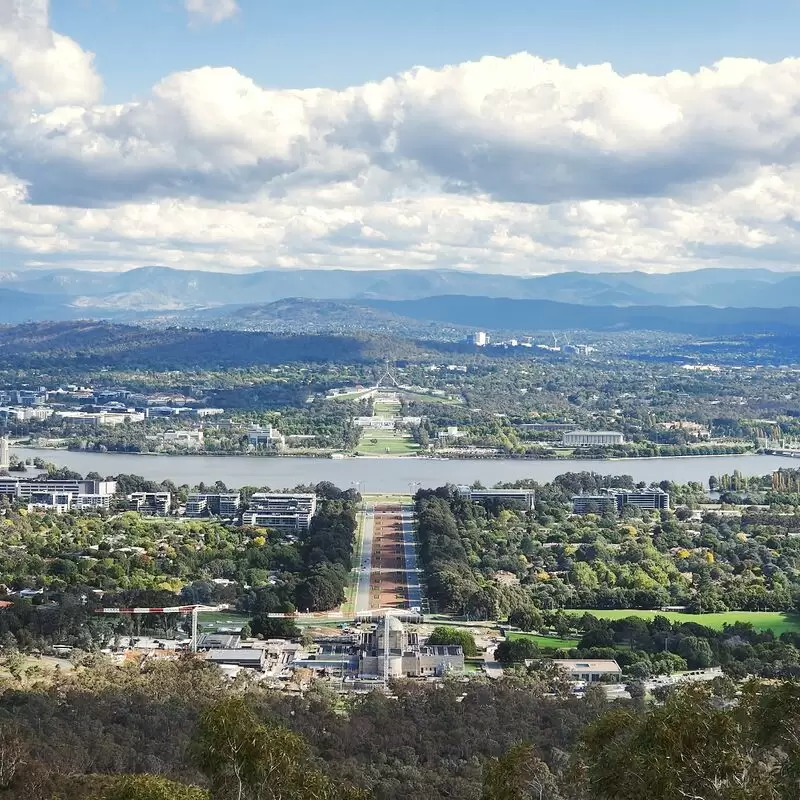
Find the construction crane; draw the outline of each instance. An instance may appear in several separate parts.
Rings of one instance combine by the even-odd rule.
[[[135,615],[158,614],[170,614],[191,615],[191,652],[197,652],[198,640],[198,614],[202,611],[208,611],[212,612],[229,610],[229,606],[184,605],[171,607],[137,607],[103,608],[94,609],[96,614]]]

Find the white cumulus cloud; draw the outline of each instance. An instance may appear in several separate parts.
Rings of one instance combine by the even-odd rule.
[[[239,11],[238,7],[237,0],[184,0],[184,5],[192,20],[212,23],[216,24],[234,16]]]
[[[0,65],[11,79],[10,101],[0,108],[0,253],[16,264],[56,262],[79,266],[131,267],[144,263],[230,269],[261,266],[380,267],[447,267],[520,273],[566,270],[665,270],[718,265],[791,267],[800,261],[800,58],[771,63],[731,57],[693,73],[621,75],[607,64],[573,68],[526,53],[431,69],[421,68],[348,89],[273,90],[230,68],[208,67],[166,75],[140,101],[111,105],[100,103],[101,84],[89,52],[50,29],[45,0],[0,0]],[[235,2],[187,1],[187,10],[216,22],[236,11]]]
[[[92,54],[86,52],[72,39],[52,31],[48,25],[48,0],[0,0],[0,65],[5,65],[16,85],[13,101],[25,106],[48,107],[70,104],[86,105],[97,102],[103,84],[94,69]]]

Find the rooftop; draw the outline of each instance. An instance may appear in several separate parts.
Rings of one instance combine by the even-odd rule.
[[[568,670],[583,670],[597,672],[619,672],[620,668],[617,662],[612,659],[589,660],[579,659],[557,659],[552,662]]]

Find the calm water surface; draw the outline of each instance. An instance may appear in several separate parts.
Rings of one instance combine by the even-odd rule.
[[[800,468],[800,460],[786,457],[752,455],[649,459],[532,461],[527,460],[444,460],[418,458],[348,458],[340,460],[317,458],[230,456],[147,456],[111,453],[103,454],[21,448],[12,448],[12,452],[22,459],[40,457],[59,466],[66,466],[83,474],[95,471],[105,476],[123,473],[137,474],[154,481],[169,479],[178,484],[212,483],[219,479],[232,487],[251,485],[281,488],[327,480],[344,489],[358,483],[362,492],[407,492],[411,483],[418,483],[424,487],[436,487],[447,483],[470,484],[478,479],[486,486],[529,478],[543,483],[564,472],[594,471],[603,474],[630,475],[637,481],[707,482],[710,475],[720,475],[738,470],[745,475],[763,475],[779,468]]]

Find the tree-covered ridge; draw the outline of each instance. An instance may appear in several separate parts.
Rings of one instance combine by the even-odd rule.
[[[792,800],[797,796],[800,755],[796,734],[800,699],[796,682],[751,682],[739,687],[721,678],[709,684],[667,691],[655,704],[624,700],[608,703],[601,688],[591,688],[582,699],[574,697],[558,671],[496,680],[446,681],[440,687],[403,681],[392,684],[390,697],[379,692],[342,698],[316,687],[304,696],[289,696],[255,686],[226,681],[215,667],[188,657],[182,661],[113,667],[98,660],[72,675],[57,675],[52,684],[20,688],[0,685],[0,798],[35,800],[379,800],[428,800],[433,797],[457,797],[461,800],[639,800],[682,800],[688,796],[710,800]]]
[[[501,503],[477,504],[465,499],[452,487],[418,493],[419,534],[431,598],[443,609],[481,619],[505,618],[515,607],[529,605],[541,609],[573,608],[652,609],[678,605],[697,612],[737,610],[791,610],[797,608],[800,588],[800,517],[782,494],[768,493],[768,508],[749,508],[742,515],[728,516],[706,513],[697,520],[688,508],[659,512],[644,512],[628,507],[620,520],[614,512],[576,517],[571,513],[570,498],[574,493],[595,491],[603,485],[632,486],[629,478],[604,478],[586,473],[560,476],[550,484],[538,486],[534,511],[526,512]],[[694,505],[705,496],[701,486],[663,485],[677,501]]]

